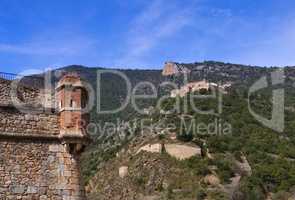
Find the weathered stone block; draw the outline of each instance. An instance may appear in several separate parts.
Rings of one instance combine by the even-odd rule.
[[[42,195],[41,197],[40,195],[40,200],[47,200],[48,199],[46,195]]]
[[[10,192],[16,194],[21,194],[25,192],[25,186],[23,185],[14,185],[10,187]]]
[[[56,143],[47,143],[35,141],[14,142],[0,141],[0,199],[10,200],[15,200],[19,198],[22,200],[62,200],[63,194],[65,198],[70,197],[70,199],[84,200],[84,193],[81,189],[79,171],[79,162],[77,161],[73,162],[74,158],[67,152],[65,150],[62,144]],[[49,151],[50,148],[53,151]]]
[[[57,145],[53,144],[55,145],[50,145],[49,147],[49,151],[52,152],[61,152],[62,151],[59,145]]]
[[[127,166],[123,166],[119,168],[119,176],[122,178],[126,177],[128,174],[128,167]]]
[[[28,186],[27,191],[28,194],[34,194],[38,193],[38,187],[32,186]]]

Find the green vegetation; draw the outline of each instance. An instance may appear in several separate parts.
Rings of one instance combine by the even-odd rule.
[[[295,74],[294,68],[286,68],[285,99],[285,129],[283,133],[278,133],[260,124],[249,112],[247,99],[249,85],[276,68],[265,68],[245,66],[211,61],[207,61],[203,63],[183,64],[193,72],[189,76],[190,81],[200,80],[205,78],[211,82],[222,83],[230,81],[235,83],[223,97],[222,106],[222,113],[215,115],[208,115],[195,112],[190,103],[186,111],[183,105],[188,103],[189,95],[185,98],[171,98],[163,102],[160,109],[171,110],[176,103],[180,102],[180,110],[164,115],[158,110],[153,111],[150,123],[156,123],[163,120],[167,124],[174,124],[178,139],[184,142],[196,142],[199,146],[208,147],[211,153],[218,156],[212,161],[206,159],[194,158],[183,162],[175,161],[170,165],[176,165],[191,172],[198,177],[208,174],[208,166],[213,165],[217,167],[216,171],[222,183],[228,183],[234,172],[233,159],[241,161],[241,155],[246,156],[252,168],[252,176],[242,178],[239,190],[235,192],[236,199],[264,199],[268,192],[276,193],[276,199],[283,199],[282,196],[287,197],[294,193],[295,177],[295,131],[295,91],[292,85]],[[82,160],[83,175],[86,182],[96,173],[99,166],[115,157],[116,153],[129,141],[117,143],[114,137],[94,137],[94,142],[85,154]],[[113,109],[121,104],[126,95],[125,85],[122,79],[113,75],[105,75],[102,79],[101,86],[102,90],[101,101],[102,109]],[[121,70],[130,78],[132,86],[141,81],[148,81],[154,83],[160,92],[159,84],[165,80],[172,80],[181,85],[183,77],[161,77],[161,70]],[[91,120],[103,127],[106,122],[116,122],[117,118],[127,121],[138,117],[140,120],[143,116],[135,112],[129,104],[123,111],[115,114],[98,114],[95,108],[91,114]],[[271,118],[271,87],[267,90],[253,94],[250,98],[250,106],[257,113],[267,118]],[[194,99],[193,103],[200,111],[218,111],[218,105],[215,99]],[[96,90],[96,70],[83,68],[78,70],[85,79],[90,81]],[[176,197],[172,190],[184,183],[191,184],[190,180],[182,180],[168,187],[167,197]],[[197,124],[211,125],[206,131],[199,127],[188,128],[192,119]],[[202,188],[198,188],[193,192],[200,199],[204,199],[206,195]],[[155,105],[155,101],[139,101],[140,107],[144,108]],[[201,90],[200,95],[212,94],[211,92]],[[214,199],[226,198],[213,193]],[[196,70],[196,66],[203,65],[204,69]],[[164,136],[160,135],[158,140],[165,140]],[[184,119],[188,126],[184,126],[181,119]],[[231,124],[230,132],[226,124]],[[222,129],[216,130],[216,125]],[[76,70],[76,67],[67,70]],[[163,90],[161,94],[167,91]]]
[[[236,91],[232,91],[228,94],[223,96],[223,112],[219,115],[204,115],[193,111],[191,105],[189,104],[187,115],[192,116],[184,121],[188,123],[184,125],[180,123],[183,112],[170,114],[166,116],[166,123],[173,123],[177,125],[176,131],[178,134],[178,139],[185,142],[191,141],[197,139],[201,139],[206,141],[211,153],[214,153],[219,155],[231,153],[235,159],[241,161],[241,152],[245,154],[252,168],[253,172],[252,176],[243,180],[240,190],[240,195],[243,194],[245,199],[262,199],[266,192],[276,193],[282,191],[290,191],[295,184],[295,160],[293,160],[295,156],[295,139],[294,134],[295,116],[294,112],[285,112],[286,129],[284,133],[278,133],[262,125],[252,117],[248,110],[247,100]],[[197,128],[188,129],[189,125],[193,119],[196,124],[202,123],[207,124],[214,123],[214,119],[218,122],[231,124],[232,128],[231,134],[221,134],[218,132],[210,131],[206,134],[198,132]],[[234,170],[232,160],[222,156],[217,156],[211,164],[217,166],[217,172],[222,182],[228,183],[230,178],[234,176]],[[270,117],[271,109],[270,95],[269,91],[265,91],[262,95],[255,95],[251,99],[250,105],[260,114]],[[216,108],[216,101],[208,99],[197,99],[193,102],[197,108],[203,111]],[[172,104],[176,102],[174,98],[164,102],[163,108],[174,106]],[[287,92],[287,97],[289,106],[295,106],[295,101],[290,101],[291,98]],[[202,169],[199,165],[194,164],[187,161],[189,166]],[[182,105],[190,98],[184,98],[180,100]]]

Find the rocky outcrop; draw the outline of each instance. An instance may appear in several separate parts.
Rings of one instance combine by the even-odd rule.
[[[204,183],[209,185],[216,186],[220,186],[220,180],[216,175],[210,174],[212,175],[206,175],[204,178]]]
[[[178,63],[172,62],[166,62],[163,70],[162,73],[163,76],[168,76],[181,74],[190,73],[190,70]]]
[[[123,166],[119,168],[119,175],[121,178],[125,178],[128,174],[128,166]]]
[[[237,161],[236,163],[239,168],[240,168],[241,172],[245,174],[247,176],[251,176],[252,174],[252,170],[250,165],[246,157],[245,156],[241,156],[241,158],[242,162]]]

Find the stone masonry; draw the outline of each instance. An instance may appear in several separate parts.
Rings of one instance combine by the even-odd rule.
[[[66,75],[59,83],[59,91],[63,91],[66,88],[70,88],[70,104],[64,103],[57,109],[49,109],[49,112],[37,113],[33,112],[29,114],[19,111],[9,103],[0,101],[0,200],[81,200],[85,199],[84,187],[80,177],[79,158],[81,153],[90,140],[83,128],[78,122],[82,120],[88,120],[87,115],[81,113],[81,103],[72,104],[71,98],[74,97],[74,101],[83,102],[85,97],[80,94],[83,89],[81,80],[76,75]],[[5,81],[0,82],[1,93],[10,93],[5,90],[5,86],[9,90],[9,84]],[[66,97],[57,95],[56,102],[62,102]],[[68,120],[72,123],[69,128],[63,124]],[[61,119],[66,116],[67,119]],[[74,115],[70,114],[74,111]],[[0,94],[0,97],[5,95]],[[32,89],[31,91],[37,92]]]

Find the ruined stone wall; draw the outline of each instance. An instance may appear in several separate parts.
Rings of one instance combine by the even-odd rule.
[[[66,145],[61,144],[57,141],[43,141],[21,140],[23,141],[5,140],[1,139],[0,142],[0,200],[4,200],[9,199],[13,200],[17,199],[28,200],[83,200],[85,199],[83,187],[80,181],[79,158],[69,153]]]
[[[144,151],[154,153],[161,153],[162,151],[162,147],[163,145],[159,143],[155,144],[148,144],[140,148],[137,152],[138,153],[142,151]]]

